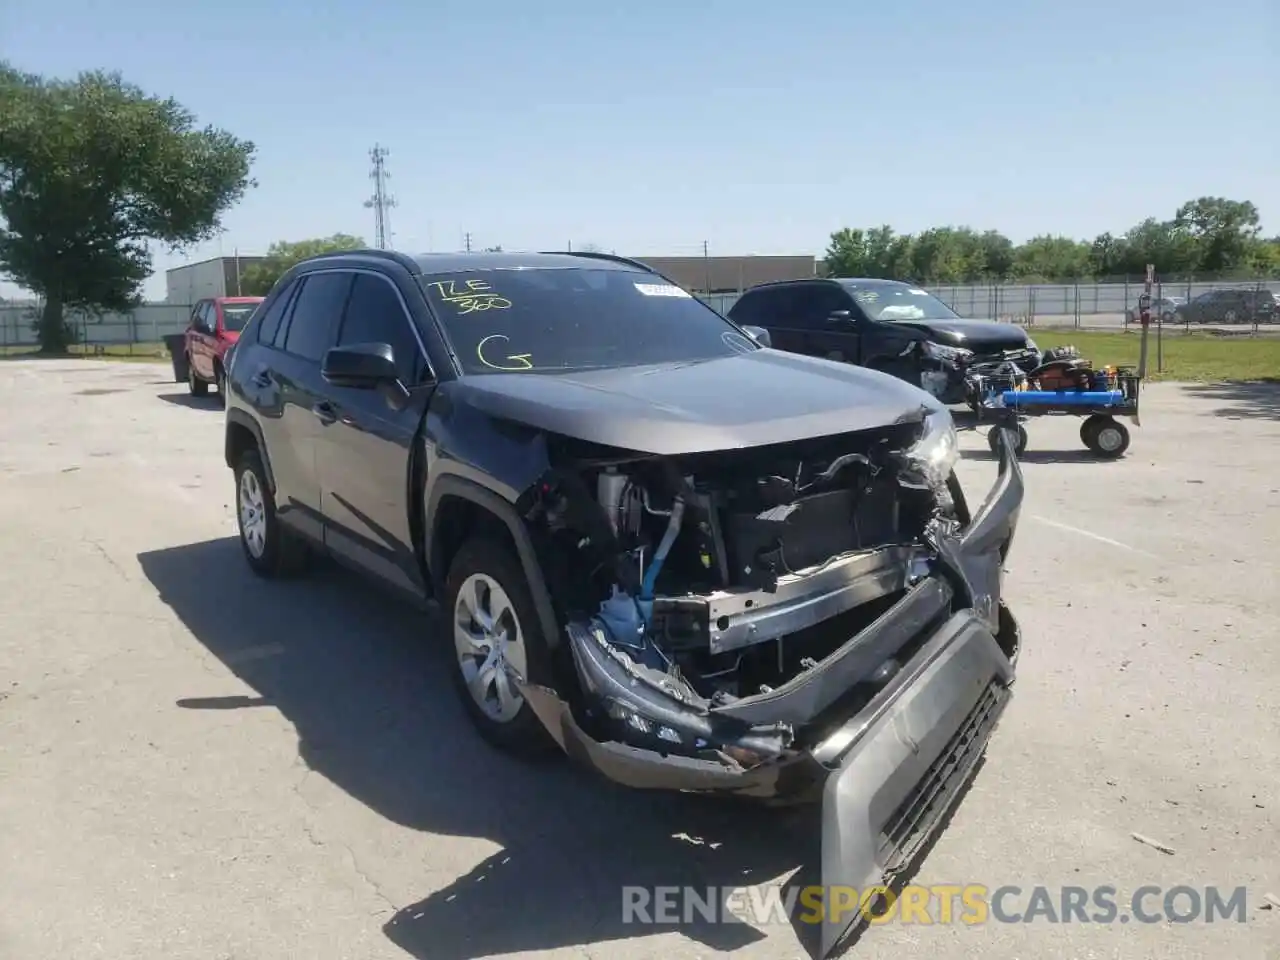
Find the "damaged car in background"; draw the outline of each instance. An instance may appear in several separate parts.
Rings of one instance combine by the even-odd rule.
[[[1075,352],[1041,351],[1024,328],[1013,323],[961,318],[950,306],[928,291],[901,281],[867,278],[815,278],[764,283],[748,289],[735,301],[728,314],[734,322],[767,328],[773,348],[846,362],[886,372],[919,386],[947,405],[969,403],[967,376],[976,369],[990,373],[1003,367],[1028,376],[1049,361],[1071,357]]]
[[[866,889],[897,877],[929,838],[974,768],[1008,699],[1020,645],[1018,625],[1002,599],[1002,571],[1023,500],[1020,470],[1006,443],[991,491],[972,507],[952,470],[958,454],[951,414],[931,395],[885,373],[769,349],[765,331],[737,326],[639,262],[599,254],[405,255],[369,250],[305,260],[282,278],[241,338],[229,376],[226,461],[235,471],[243,552],[254,570],[270,577],[295,570],[310,546],[444,607],[462,703],[482,734],[505,749],[560,750],[630,787],[720,793],[822,807],[822,883]],[[826,918],[821,951],[832,950],[855,918]],[[296,452],[317,442],[316,477],[307,473]]]

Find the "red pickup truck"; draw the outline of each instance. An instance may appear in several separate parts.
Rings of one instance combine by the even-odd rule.
[[[183,351],[183,363],[190,392],[194,396],[206,396],[210,384],[216,385],[221,399],[223,392],[225,358],[229,349],[233,346],[263,297],[216,297],[199,301],[193,308],[190,322],[184,334]]]

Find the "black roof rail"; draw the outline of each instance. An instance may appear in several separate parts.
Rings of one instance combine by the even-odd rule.
[[[590,251],[567,251],[542,251],[543,253],[565,255],[612,262],[630,266],[643,270],[660,278],[673,286],[681,286],[645,262],[636,259],[609,253]]]
[[[308,257],[304,262],[350,256],[369,257],[388,260],[404,267],[412,273],[417,273],[420,269],[416,261],[411,257],[398,251],[375,248],[362,248],[358,249],[328,251]]]
[[[544,254],[559,255],[567,255],[586,258],[615,262],[640,268],[650,272],[654,272],[650,266],[638,260],[614,254],[594,251],[579,251],[567,250],[565,251],[540,251]]]
[[[835,278],[819,277],[797,277],[785,279],[769,281],[763,281],[747,288],[747,290],[790,284],[811,282],[818,281],[831,281]]]

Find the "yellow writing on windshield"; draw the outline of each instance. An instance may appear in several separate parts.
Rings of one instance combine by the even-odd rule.
[[[481,363],[490,368],[501,371],[521,371],[533,369],[531,358],[532,354],[527,353],[523,354],[509,355],[499,358],[496,362],[486,357],[486,345],[495,340],[509,341],[509,337],[500,334],[493,334],[482,339],[477,346],[477,356]],[[501,349],[500,347],[493,347],[494,351]]]
[[[429,282],[428,286],[434,289],[440,299],[457,307],[458,313],[463,315],[475,312],[511,308],[512,301],[493,292],[491,287],[487,281],[476,279],[449,280]]]

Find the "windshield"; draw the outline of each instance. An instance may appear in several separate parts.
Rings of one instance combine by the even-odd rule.
[[[239,332],[243,330],[257,307],[258,303],[234,304],[222,303],[223,329],[228,332]]]
[[[583,268],[579,269],[498,269],[423,276],[420,282],[466,375],[505,372],[557,372],[707,360],[753,351],[759,347],[713,310],[682,289],[650,274],[632,270]]]
[[[938,298],[921,289],[897,283],[866,281],[841,281],[843,285],[869,319],[883,321],[908,320],[952,320],[959,319],[957,314]]]

